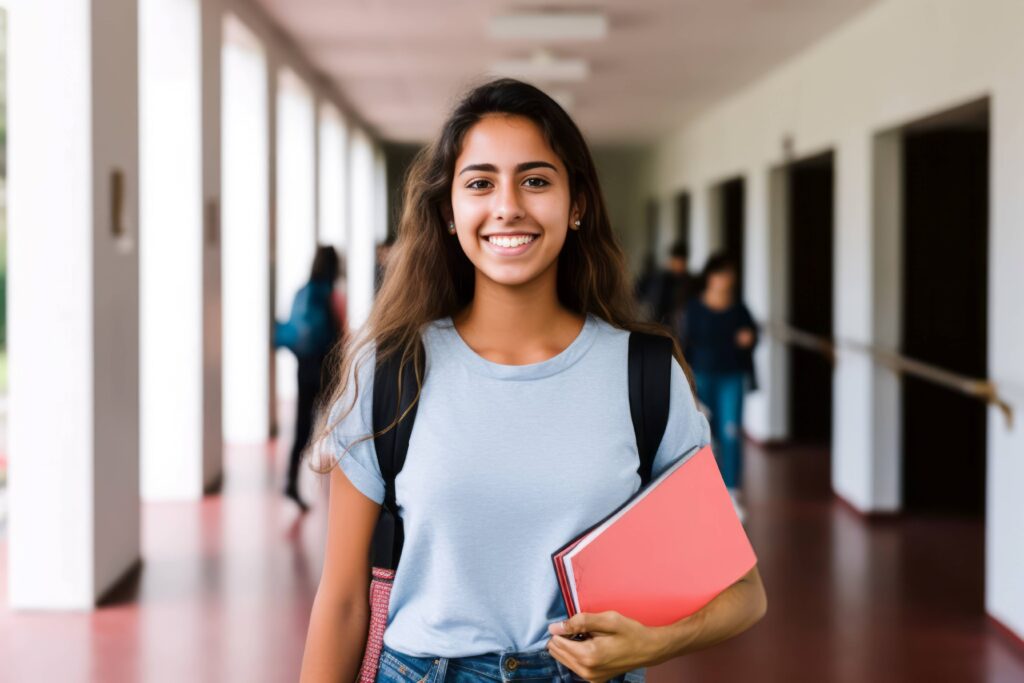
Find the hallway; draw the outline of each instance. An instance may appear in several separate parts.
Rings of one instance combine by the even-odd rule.
[[[749,633],[732,642],[649,671],[649,683],[742,681],[1006,683],[1024,680],[1024,653],[982,615],[982,521],[901,518],[868,523],[829,494],[827,453],[811,449],[763,449],[748,443],[749,534],[759,553],[759,565],[770,596],[769,616]],[[325,498],[303,519],[276,493],[288,438],[261,447],[234,447],[226,450],[224,490],[197,503],[151,503],[143,506],[144,567],[134,587],[115,596],[93,614],[12,613],[5,605],[0,611],[0,681],[128,682],[219,681],[272,682],[296,679],[310,609],[322,561]],[[0,569],[6,566],[6,544],[0,544]]]

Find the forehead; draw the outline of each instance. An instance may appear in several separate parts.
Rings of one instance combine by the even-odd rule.
[[[500,114],[488,114],[483,117],[467,131],[464,137],[461,150],[457,160],[457,167],[467,163],[491,163],[501,167],[507,164],[513,165],[520,162],[541,160],[551,162],[561,169],[563,165],[558,157],[548,144],[538,126],[530,119],[519,116]]]

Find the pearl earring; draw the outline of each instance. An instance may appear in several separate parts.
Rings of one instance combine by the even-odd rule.
[[[453,235],[456,233],[456,230],[454,222],[452,221],[453,222],[449,222],[448,229],[449,233]]]
[[[575,229],[577,229],[578,230],[581,226],[581,221],[580,219],[576,219],[574,222]]]

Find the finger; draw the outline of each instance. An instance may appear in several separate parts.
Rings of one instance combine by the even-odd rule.
[[[621,628],[621,615],[613,610],[599,613],[580,613],[562,623],[565,635],[584,633],[617,633]]]
[[[575,672],[579,670],[579,662],[574,652],[564,647],[565,643],[572,642],[561,638],[554,638],[549,641],[547,648],[552,657],[565,666]]]

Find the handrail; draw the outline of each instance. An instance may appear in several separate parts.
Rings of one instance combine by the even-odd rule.
[[[778,322],[772,322],[765,326],[769,334],[786,343],[816,352],[826,357],[833,366],[836,362],[836,349],[848,350],[868,355],[877,363],[898,374],[909,375],[981,400],[998,408],[1002,413],[1010,429],[1014,423],[1014,409],[999,393],[996,383],[987,378],[979,379],[967,376],[861,342],[839,339],[830,339]]]

